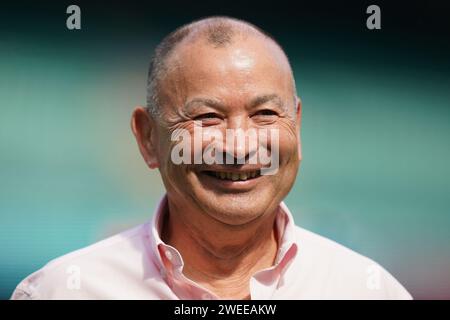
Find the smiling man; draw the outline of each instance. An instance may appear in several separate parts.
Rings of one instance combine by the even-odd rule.
[[[386,271],[374,262],[332,241],[298,227],[283,201],[294,183],[301,159],[300,127],[301,121],[301,102],[297,95],[292,71],[286,55],[274,39],[249,23],[225,17],[214,17],[194,22],[175,30],[159,44],[152,59],[149,72],[147,107],[136,107],[132,117],[132,128],[141,153],[149,168],[158,169],[167,192],[157,207],[152,221],[83,249],[54,260],[19,284],[13,295],[15,299],[239,299],[410,299],[408,292]],[[270,163],[261,161],[262,152],[269,156]],[[212,149],[209,161],[204,157]]]

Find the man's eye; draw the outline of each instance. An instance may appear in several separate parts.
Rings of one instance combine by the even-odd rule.
[[[276,116],[278,115],[277,112],[274,111],[269,109],[263,109],[265,110],[260,110],[255,113],[254,116]]]
[[[207,113],[195,117],[194,120],[197,121],[201,121],[216,120],[220,120],[221,118],[218,114],[214,113]]]

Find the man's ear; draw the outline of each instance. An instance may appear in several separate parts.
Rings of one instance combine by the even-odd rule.
[[[296,118],[297,130],[298,150],[298,155],[300,162],[302,159],[301,139],[301,133],[300,135],[301,127],[301,119],[302,103],[300,97],[296,97]]]
[[[136,139],[140,152],[148,166],[152,169],[158,168],[159,166],[157,155],[157,147],[156,142],[158,141],[157,136],[156,123],[147,111],[146,109],[138,105],[133,112],[131,120],[131,128]]]

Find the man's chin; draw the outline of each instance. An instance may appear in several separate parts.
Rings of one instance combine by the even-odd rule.
[[[256,197],[252,194],[254,192],[247,192],[249,193],[227,194],[222,194],[218,196],[216,194],[212,194],[199,201],[200,206],[202,206],[206,214],[218,221],[219,221],[225,224],[236,226],[247,224],[263,216],[270,209],[266,199],[260,196]]]
[[[198,206],[209,216],[225,224],[237,226],[246,224],[264,215],[269,211],[277,209],[269,207],[273,204],[274,195],[278,193],[272,186],[273,184],[272,177],[258,174],[248,177],[244,180],[223,179],[219,175],[206,171],[196,171],[194,180],[189,181],[191,192],[191,198],[195,199]]]

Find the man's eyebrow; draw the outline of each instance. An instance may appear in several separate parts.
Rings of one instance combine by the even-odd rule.
[[[250,104],[249,103],[250,108],[258,106],[264,104],[268,102],[273,102],[280,108],[286,111],[286,107],[281,98],[276,94],[268,94],[266,95],[259,96],[253,99]]]
[[[226,106],[224,104],[217,100],[209,98],[204,98],[198,97],[200,98],[195,98],[187,102],[184,106],[184,110],[189,112],[195,110],[196,106],[201,105],[208,106],[219,109],[226,110]],[[248,105],[249,108],[253,108],[268,102],[272,102],[276,104],[280,108],[285,111],[287,109],[285,105],[279,95],[275,94],[265,94],[267,95],[262,95],[252,99]]]
[[[220,109],[225,109],[225,106],[220,102],[216,100],[208,98],[194,98],[186,103],[183,108],[187,111],[191,111],[195,110],[195,107],[199,105],[204,105]]]

